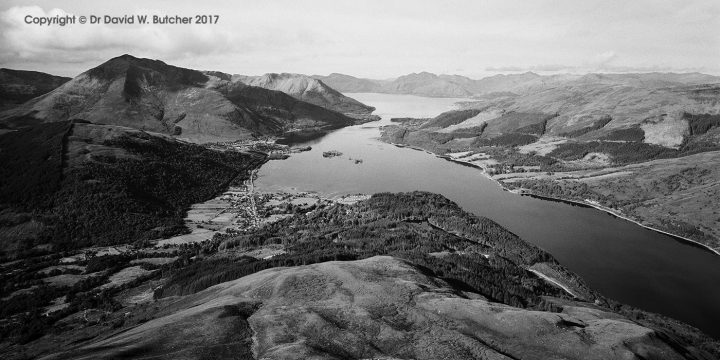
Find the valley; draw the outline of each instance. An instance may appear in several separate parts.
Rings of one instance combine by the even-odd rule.
[[[717,255],[615,217],[608,216],[589,207],[584,208],[523,196],[507,191],[476,168],[459,165],[423,151],[389,145],[377,139],[385,128],[398,123],[390,120],[398,117],[433,118],[462,99],[425,98],[412,96],[352,93],[348,95],[377,107],[383,118],[381,122],[341,129],[321,138],[302,143],[313,147],[311,151],[296,154],[281,162],[269,162],[260,169],[257,184],[259,188],[276,191],[292,188],[317,191],[331,195],[422,190],[442,194],[474,214],[491,218],[528,241],[550,252],[562,263],[589,283],[591,287],[612,298],[647,309],[704,323],[712,329],[714,322],[707,314],[714,311],[716,294],[707,294],[716,278]],[[344,155],[329,166],[316,160],[326,151],[339,150]],[[706,309],[695,313],[686,308],[678,308],[677,303],[693,303],[695,309]],[[364,161],[360,166],[346,160],[361,155]],[[670,274],[664,269],[676,269]]]
[[[0,360],[93,360],[97,359],[388,360],[720,360],[720,56],[720,2],[716,0],[615,1],[439,1],[120,1],[62,0],[33,2],[12,0],[0,4]]]
[[[629,129],[615,127],[614,117],[500,109],[525,106],[518,97],[467,98],[464,91],[457,98],[338,92],[321,82],[299,74],[268,74],[256,77],[178,68],[161,62],[122,55],[48,92],[2,113],[0,219],[2,238],[0,352],[7,358],[226,357],[271,358],[336,357],[581,358],[630,357],[708,359],[719,356],[717,317],[718,256],[592,209],[516,195],[522,191],[602,206],[612,195],[637,217],[676,219],[679,230],[694,222],[711,224],[714,197],[716,118],[706,113],[661,115]],[[715,106],[710,92],[691,83],[690,95],[702,99],[702,106]],[[404,79],[416,85],[433,76]],[[701,234],[715,236],[710,224]]]

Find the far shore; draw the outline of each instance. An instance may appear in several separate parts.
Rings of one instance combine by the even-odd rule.
[[[720,251],[698,241],[647,225],[643,224],[639,221],[622,214],[613,209],[608,208],[588,201],[581,201],[559,198],[543,195],[539,195],[528,192],[520,194],[514,191],[512,192],[524,196],[529,196],[541,199],[548,199],[573,204],[589,207],[602,211],[616,217],[636,224],[647,229],[670,236],[672,238],[679,241],[683,241],[693,243],[690,245],[695,245],[701,247],[710,251],[717,255],[720,255]]]
[[[505,184],[489,175],[482,167],[467,161],[460,159],[454,159],[445,155],[439,155],[417,147],[403,144],[389,143],[392,145],[409,148],[414,150],[423,151],[427,153],[432,154],[439,158],[466,166],[469,166],[480,170],[483,175],[497,184],[504,190],[522,196],[531,196],[540,199],[556,201],[593,208],[602,211],[611,215],[630,222],[652,231],[667,235],[676,240],[691,243],[688,245],[699,246],[715,254],[720,256],[720,249],[716,249],[695,240],[675,234],[647,225],[643,224],[639,221],[622,214],[613,209],[608,208],[601,205],[586,201],[581,201],[566,199],[543,195],[534,194],[525,189],[517,190],[509,189]]]

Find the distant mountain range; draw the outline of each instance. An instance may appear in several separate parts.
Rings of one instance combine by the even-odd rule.
[[[234,81],[230,75],[219,72],[204,72],[172,66],[160,61],[124,55],[112,59],[69,80],[50,92],[0,113],[0,127],[13,129],[39,123],[79,119],[96,123],[118,125],[173,135],[192,142],[210,142],[242,139],[253,136],[280,135],[297,131],[322,131],[350,125],[364,121],[338,112],[333,109],[345,109],[355,115],[367,115],[374,109],[317,84],[293,96],[312,99],[312,103],[299,100],[285,93]],[[287,81],[282,84],[258,82],[266,86],[293,90],[299,88]]]
[[[581,75],[565,74],[544,76],[529,72],[519,74],[503,75],[496,75],[476,80],[458,75],[438,75],[426,72],[405,75],[393,80],[378,80],[358,78],[347,75],[335,73],[326,76],[314,75],[313,77],[322,81],[331,87],[341,92],[369,92],[413,95],[435,97],[470,97],[495,93],[510,93],[518,95],[550,89],[559,85],[576,84],[595,84],[641,86],[647,88],[656,88],[681,85],[694,85],[720,82],[720,77],[697,73],[678,74],[672,73],[614,74],[593,74]]]
[[[282,73],[251,76],[179,68],[159,61],[122,55],[70,79],[42,73],[0,69],[2,109],[0,113],[0,127],[15,128],[34,123],[77,119],[131,127],[173,135],[194,142],[224,141],[260,135],[278,135],[290,132],[337,128],[378,118],[370,114],[375,109],[341,93],[370,92],[440,97],[472,98],[478,100],[472,107],[560,115],[548,124],[548,133],[558,135],[581,130],[604,116],[611,116],[613,121],[596,134],[636,125],[654,116],[664,117],[656,121],[667,122],[681,115],[678,109],[695,113],[713,113],[714,99],[700,84],[720,83],[720,77],[697,73],[676,74],[672,73],[560,75],[543,76],[531,72],[509,75],[496,75],[477,80],[458,75],[438,75],[426,72],[405,75],[392,80],[375,80],[334,73],[327,76]],[[682,139],[681,135],[659,133],[646,137],[649,142],[676,147]]]

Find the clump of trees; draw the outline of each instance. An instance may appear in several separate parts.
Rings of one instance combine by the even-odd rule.
[[[712,128],[716,127],[720,127],[720,115],[702,114],[691,114],[686,112],[682,114],[684,119],[688,120],[689,125],[690,135],[696,136],[697,135],[701,135],[706,133]]]
[[[484,110],[478,109],[470,109],[466,110],[453,110],[442,113],[434,118],[428,121],[419,128],[428,128],[435,127],[444,128],[449,126],[458,124],[477,115]]]
[[[57,122],[38,125],[0,135],[0,193],[0,204],[11,204],[20,212],[32,212],[38,206],[48,206],[52,201],[52,194],[58,190],[62,175],[63,157],[63,142],[71,127],[70,122]]]
[[[532,143],[537,141],[538,137],[534,135],[517,133],[508,133],[492,138],[479,138],[474,141],[473,146],[500,146],[513,147],[525,145]]]
[[[609,154],[615,163],[620,164],[625,164],[641,162],[658,159],[677,157],[679,154],[678,150],[672,149],[657,145],[638,142],[621,142],[599,141],[593,141],[589,142],[571,142],[560,144],[551,152],[547,155],[564,160],[576,160],[581,159],[589,153],[596,152]]]
[[[572,138],[581,136],[588,133],[602,128],[608,124],[612,119],[609,115],[605,115],[599,119],[594,121],[592,125],[586,127],[571,131],[565,132],[560,134],[560,136]]]
[[[630,128],[614,130],[601,138],[604,140],[619,141],[642,142],[645,137],[644,131],[639,126],[635,126]]]

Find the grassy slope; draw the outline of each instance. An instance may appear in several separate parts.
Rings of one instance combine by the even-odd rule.
[[[254,356],[258,358],[371,359],[390,358],[413,359],[548,359],[631,358],[633,353],[644,358],[693,359],[699,351],[675,340],[641,326],[611,312],[604,312],[588,303],[568,302],[567,313],[529,311],[488,301],[439,279],[425,268],[404,260],[387,256],[377,256],[357,261],[336,261],[297,267],[270,269],[213,287],[195,295],[156,301],[155,318],[137,326],[130,326],[107,336],[100,336],[64,353],[55,348],[53,358],[118,358],[124,356],[169,358],[168,353],[174,358],[209,358]]]

